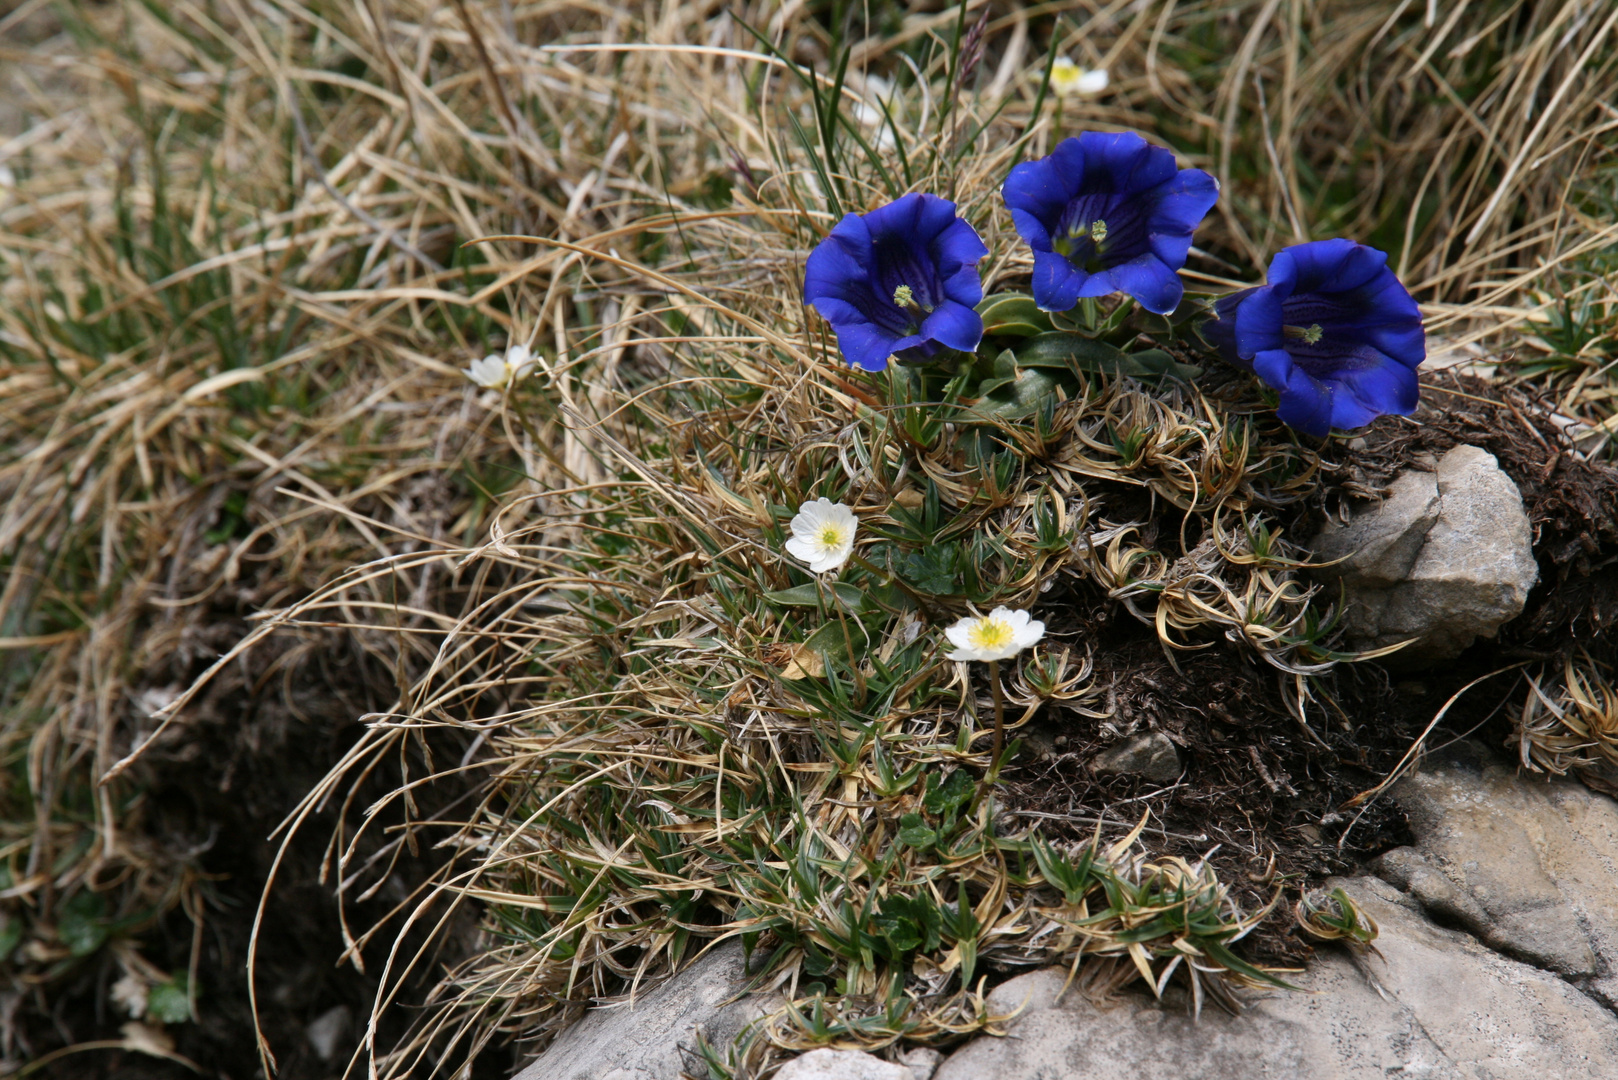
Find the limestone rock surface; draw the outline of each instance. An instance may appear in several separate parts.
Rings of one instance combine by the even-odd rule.
[[[1066,971],[1049,968],[1005,982],[988,999],[992,1013],[1022,1012],[1007,1024],[1006,1038],[977,1037],[944,1061],[934,1080],[1087,1080],[1092,1077],[1172,1076],[1179,1080],[1385,1080],[1389,1077],[1422,1077],[1428,1080],[1593,1080],[1610,1076],[1618,1054],[1618,1017],[1556,975],[1502,956],[1463,934],[1428,923],[1413,900],[1375,877],[1336,881],[1381,925],[1380,958],[1324,949],[1297,982],[1311,994],[1280,993],[1255,1003],[1239,1017],[1208,1009],[1197,1022],[1182,1005],[1159,1006],[1143,993],[1127,993],[1109,1007],[1097,1007],[1072,990],[1059,998]]]
[[[1181,765],[1176,748],[1167,735],[1160,732],[1152,732],[1129,739],[1098,754],[1092,761],[1092,768],[1101,775],[1137,775],[1145,779],[1159,783],[1171,783],[1180,776]]]
[[[885,1061],[870,1054],[854,1050],[821,1048],[800,1056],[786,1063],[776,1074],[775,1080],[915,1080],[910,1066]]]
[[[1399,783],[1392,793],[1408,816],[1416,844],[1384,854],[1375,867],[1379,873],[1408,891],[1436,917],[1464,928],[1493,948],[1576,980],[1608,1004],[1618,1003],[1618,803],[1571,780],[1516,775],[1516,770],[1476,744],[1460,744],[1439,761]]]
[[[766,996],[748,996],[732,1002],[747,982],[742,944],[733,940],[720,945],[683,970],[627,1004],[592,1009],[565,1031],[536,1059],[517,1076],[516,1080],[678,1080],[685,1063],[682,1051],[694,1049],[699,1031],[714,1047],[727,1047],[748,1024],[771,1011],[780,1003]],[[900,1080],[910,1080],[908,1070]]]
[[[1490,454],[1476,446],[1460,445],[1437,460],[1435,472],[1408,470],[1396,477],[1385,500],[1356,514],[1346,525],[1333,523],[1322,530],[1311,544],[1317,561],[1333,563],[1317,571],[1317,578],[1343,585],[1346,625],[1351,643],[1360,648],[1378,648],[1413,639],[1413,643],[1387,659],[1392,666],[1418,667],[1456,656],[1479,637],[1492,638],[1501,625],[1520,614],[1539,573],[1531,548],[1531,527],[1518,489]]]

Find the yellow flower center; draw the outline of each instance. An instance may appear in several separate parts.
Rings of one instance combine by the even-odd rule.
[[[1050,84],[1061,94],[1068,93],[1077,87],[1084,74],[1083,70],[1070,59],[1066,57],[1058,57],[1052,65],[1050,71]]]
[[[1014,636],[1013,628],[1007,622],[986,617],[978,620],[969,631],[969,638],[975,648],[985,651],[995,651],[1003,649],[1010,644]]]
[[[1283,326],[1284,336],[1296,339],[1300,339],[1306,343],[1312,345],[1318,343],[1323,335],[1323,328],[1318,324],[1314,324],[1306,328],[1291,326]]]
[[[840,526],[833,523],[828,523],[822,526],[818,539],[824,547],[833,548],[841,545],[845,539],[845,530]]]

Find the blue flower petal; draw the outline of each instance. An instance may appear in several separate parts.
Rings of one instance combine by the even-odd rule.
[[[1154,255],[1149,254],[1112,268],[1110,273],[1114,287],[1132,297],[1147,310],[1159,314],[1168,314],[1178,306],[1183,295],[1183,286],[1176,272]]]
[[[1365,426],[1382,414],[1408,415],[1414,411],[1419,399],[1419,382],[1414,369],[1365,347],[1358,352],[1362,366],[1342,368],[1332,374],[1331,381],[1335,388],[1332,425],[1341,429]]]
[[[975,238],[976,234],[969,225],[958,217],[956,203],[934,195],[924,193],[913,196],[917,199],[916,217],[913,230],[916,237],[929,242],[955,227],[957,223]],[[981,254],[987,255],[986,247]]]
[[[1085,275],[1085,280],[1079,289],[1078,296],[1082,299],[1089,299],[1098,298],[1119,291],[1119,287],[1114,278],[1115,268],[1110,270],[1103,270]]]
[[[1367,343],[1412,368],[1417,366],[1426,358],[1425,337],[1419,307],[1392,271],[1385,268],[1368,283],[1353,292],[1354,299],[1364,311],[1355,324]]]
[[[1047,227],[1031,213],[1015,207],[1010,210],[1014,226],[1020,237],[1035,251],[1052,251],[1051,239]]]
[[[850,364],[868,371],[877,371],[885,369],[899,339],[868,322],[848,322],[839,324],[834,322],[839,348]]]
[[[870,248],[869,234],[856,214],[848,214],[810,254],[805,265],[804,299],[808,303],[821,296],[840,295],[849,281],[861,278],[868,272],[855,253]]]
[[[908,359],[926,359],[944,346],[973,349],[982,335],[981,319],[972,308],[983,296],[977,264],[988,251],[972,227],[957,216],[955,204],[931,194],[912,193],[863,215],[847,214],[810,254],[805,266],[804,299],[834,326],[845,360],[865,370],[882,370],[896,353]],[[902,307],[895,301],[900,285],[909,289],[914,301]]]
[[[1281,392],[1281,398],[1277,413],[1278,418],[1294,429],[1317,438],[1324,438],[1330,433],[1333,411],[1333,392],[1331,387],[1316,379],[1300,368],[1294,367],[1287,384]]]
[[[1090,276],[1076,267],[1066,258],[1053,252],[1035,250],[1032,280],[1032,290],[1037,305],[1042,311],[1065,312],[1072,309],[1080,297],[1080,291]]]
[[[1370,282],[1386,266],[1386,253],[1342,238],[1294,245],[1277,254],[1272,262],[1268,280],[1271,285],[1283,284],[1293,293],[1315,292],[1340,293],[1360,288]]]
[[[1284,341],[1283,329],[1284,319],[1282,304],[1289,292],[1273,282],[1269,285],[1254,289],[1237,308],[1235,319],[1235,337],[1237,350],[1240,356],[1250,359],[1263,350],[1282,349]],[[1282,255],[1276,255],[1277,263]]]
[[[863,223],[868,230],[872,243],[891,238],[918,238],[918,219],[922,213],[924,196],[919,193],[911,193],[871,211],[863,216]]]
[[[1176,170],[1173,154],[1165,149],[1153,146],[1137,133],[1112,133],[1084,132],[1077,140],[1083,152],[1087,181],[1086,188],[1122,194],[1130,194],[1147,190],[1172,179]]]
[[[1037,221],[1052,222],[1060,216],[1071,197],[1071,188],[1065,181],[1060,165],[1054,155],[1043,159],[1022,163],[1013,168],[1002,186],[1002,195],[1008,207],[1022,211]],[[1031,244],[1034,238],[1022,232],[1019,224],[1019,233]]]
[[[976,305],[982,298],[982,280],[977,268],[978,262],[988,255],[988,249],[973,227],[963,219],[955,218],[941,232],[933,243],[933,249],[943,281],[943,293],[949,299],[970,306]]]
[[[950,300],[942,304],[928,316],[922,326],[922,335],[945,346],[965,352],[971,352],[977,348],[982,339],[984,327],[981,316],[970,306]]]
[[[1218,185],[1205,171],[1177,169],[1173,153],[1132,133],[1085,132],[1058,144],[1047,158],[1015,166],[1001,189],[1016,229],[1035,254],[1034,293],[1040,308],[1063,312],[1079,298],[1098,297],[1123,289],[1154,311],[1168,313],[1184,293],[1173,272],[1185,263],[1193,231],[1217,199]],[[1058,243],[1067,254],[1058,257],[1070,265],[1063,269],[1051,257]],[[1104,233],[1094,225],[1099,221],[1108,225]]]
[[[1290,383],[1296,368],[1291,355],[1284,349],[1277,348],[1261,351],[1251,358],[1252,369],[1263,381],[1274,389],[1284,391]]]
[[[1215,178],[1201,170],[1187,169],[1180,171],[1166,183],[1152,191],[1152,206],[1148,222],[1148,235],[1152,252],[1170,268],[1183,267],[1189,251],[1193,232],[1217,201],[1219,188]]]

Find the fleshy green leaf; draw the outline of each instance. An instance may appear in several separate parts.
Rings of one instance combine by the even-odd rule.
[[[765,599],[773,603],[788,606],[819,607],[830,600],[832,593],[849,610],[856,612],[864,610],[867,598],[862,590],[853,584],[844,582],[828,583],[812,582],[789,589],[765,592]]]
[[[1018,293],[1001,293],[987,297],[977,305],[976,309],[983,318],[985,336],[1001,335],[1027,337],[1049,332],[1054,329],[1049,314],[1040,310],[1032,297]]]

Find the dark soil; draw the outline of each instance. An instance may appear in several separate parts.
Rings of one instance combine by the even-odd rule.
[[[176,1052],[201,1066],[203,1076],[244,1080],[261,1075],[245,971],[253,918],[280,844],[268,836],[362,732],[356,719],[393,701],[395,673],[342,635],[305,639],[287,633],[256,648],[240,663],[223,670],[177,726],[143,756],[137,771],[143,810],[121,823],[169,846],[168,859],[202,878],[203,922],[198,959],[198,1022],[167,1026]],[[257,945],[259,1018],[283,1080],[325,1080],[343,1075],[365,1024],[394,934],[385,931],[364,954],[364,972],[335,963],[345,946],[332,884],[319,874],[337,816],[333,806],[308,819],[278,868]],[[76,1042],[118,1039],[127,1017],[109,999],[108,988],[119,976],[118,964],[105,948],[53,996],[54,1016],[23,1015],[35,1057]],[[196,616],[165,663],[144,674],[148,686],[184,686],[250,630],[239,611],[216,607]],[[198,1075],[180,1064],[138,1053],[100,1049],[64,1056],[34,1075],[89,1080],[180,1080]],[[347,920],[353,934],[362,933],[409,895],[431,864],[432,833],[421,834],[422,858],[401,858],[371,900],[348,899]],[[195,923],[178,908],[136,938],[141,954],[164,971],[185,971],[191,960]],[[322,1061],[309,1035],[311,1023],[335,1012],[341,1032],[333,1056]],[[379,768],[352,804],[361,808],[393,786],[394,776]],[[407,1008],[392,1010],[379,1035],[379,1046],[390,1047],[412,1017]],[[507,1077],[510,1053],[480,1064],[476,1077]],[[470,921],[447,934],[447,961],[471,931]],[[419,1001],[425,988],[416,984],[403,995],[404,1002]]]
[[[1448,699],[1474,680],[1483,680],[1458,699],[1425,743],[1429,752],[1468,734],[1498,747],[1510,738],[1512,708],[1528,691],[1517,660],[1554,662],[1574,647],[1610,654],[1604,631],[1618,619],[1618,470],[1583,458],[1550,416],[1552,410],[1526,392],[1452,374],[1429,378],[1417,416],[1382,419],[1358,440],[1334,441],[1321,449],[1324,484],[1310,503],[1276,515],[1289,536],[1308,538],[1324,512],[1376,496],[1400,469],[1468,442],[1490,451],[1523,492],[1541,576],[1523,615],[1452,663],[1412,675],[1393,673],[1374,661],[1342,665],[1315,682],[1308,731],[1287,709],[1283,674],[1222,640],[1169,661],[1154,632],[1120,608],[1077,589],[1050,630],[1057,639],[1098,642],[1095,676],[1116,716],[1106,723],[1058,708],[1046,710],[1022,733],[1026,749],[1006,776],[1008,808],[1036,815],[1047,833],[1088,840],[1102,814],[1113,837],[1151,811],[1147,840],[1154,851],[1195,860],[1207,856],[1249,912],[1281,896],[1275,914],[1246,941],[1246,955],[1261,962],[1292,965],[1307,959],[1311,947],[1293,926],[1289,908],[1300,893],[1410,839],[1403,815],[1387,796],[1349,810],[1344,803],[1381,783]],[[1165,732],[1179,750],[1184,775],[1168,786],[1136,777],[1098,776],[1086,764],[1121,732]]]

